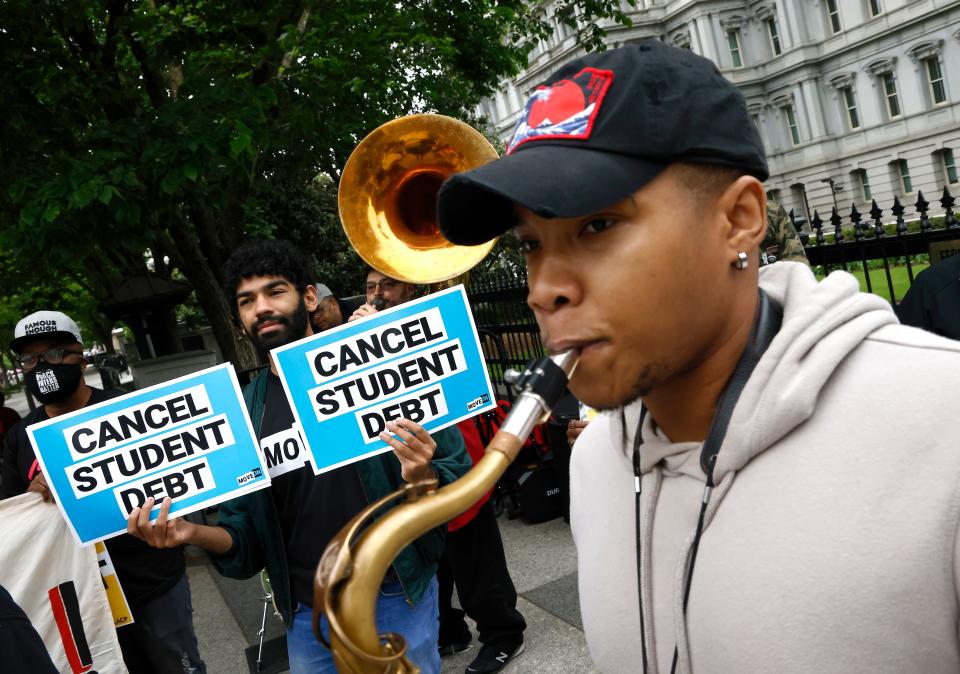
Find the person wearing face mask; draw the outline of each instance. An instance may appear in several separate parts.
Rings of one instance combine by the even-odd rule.
[[[125,534],[104,541],[135,620],[117,631],[124,661],[131,674],[203,673],[207,670],[200,656],[193,626],[191,600],[182,548],[154,549],[132,536]],[[39,311],[20,320],[15,327],[11,350],[18,354],[27,389],[41,404],[5,435],[3,443],[3,477],[0,498],[8,498],[28,492],[39,492],[47,503],[53,500],[27,432],[30,425],[114,398],[117,394],[88,386],[82,374],[87,365],[79,327],[70,317],[58,311]],[[50,508],[50,517],[60,516],[55,508]]]

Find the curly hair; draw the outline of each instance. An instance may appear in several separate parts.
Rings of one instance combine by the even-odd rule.
[[[224,265],[223,273],[224,291],[231,304],[235,304],[236,290],[242,280],[258,276],[280,276],[285,278],[303,294],[307,286],[313,283],[313,279],[308,258],[290,242],[285,240],[253,240],[242,245],[234,251]]]

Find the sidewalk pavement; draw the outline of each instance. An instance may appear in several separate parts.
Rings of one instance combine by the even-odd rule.
[[[586,674],[598,671],[591,663],[582,631],[576,585],[576,556],[568,525],[560,519],[537,525],[527,524],[520,520],[508,520],[504,514],[499,520],[509,567],[519,595],[518,607],[528,623],[524,652],[503,670],[506,674],[561,672],[565,674]],[[241,674],[248,671],[243,649],[257,643],[262,614],[262,593],[258,578],[241,581],[221,578],[201,554],[191,551],[188,555],[191,562],[188,572],[193,596],[194,618],[202,655],[210,674]],[[442,659],[442,674],[462,673],[476,655],[479,644],[475,640],[473,647],[464,653]],[[267,617],[267,639],[283,634],[282,622],[270,610]]]

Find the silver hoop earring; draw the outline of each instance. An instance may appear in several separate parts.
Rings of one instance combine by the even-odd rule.
[[[748,268],[749,264],[749,259],[747,253],[743,252],[738,252],[738,259],[734,262],[734,266],[739,270],[744,270]]]

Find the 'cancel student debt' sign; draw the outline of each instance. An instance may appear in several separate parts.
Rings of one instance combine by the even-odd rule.
[[[66,520],[82,545],[125,532],[128,515],[152,496],[158,505],[150,515],[154,520],[165,496],[172,499],[171,514],[185,514],[269,485],[269,479],[251,427],[232,366],[226,364],[103,402],[29,427],[28,431],[47,481]]]
[[[277,349],[272,352],[289,399],[311,452],[315,472],[320,473],[391,449],[378,436],[388,421],[403,417],[419,423],[429,431],[439,430],[493,406],[494,400],[473,319],[462,286],[457,286]]]

